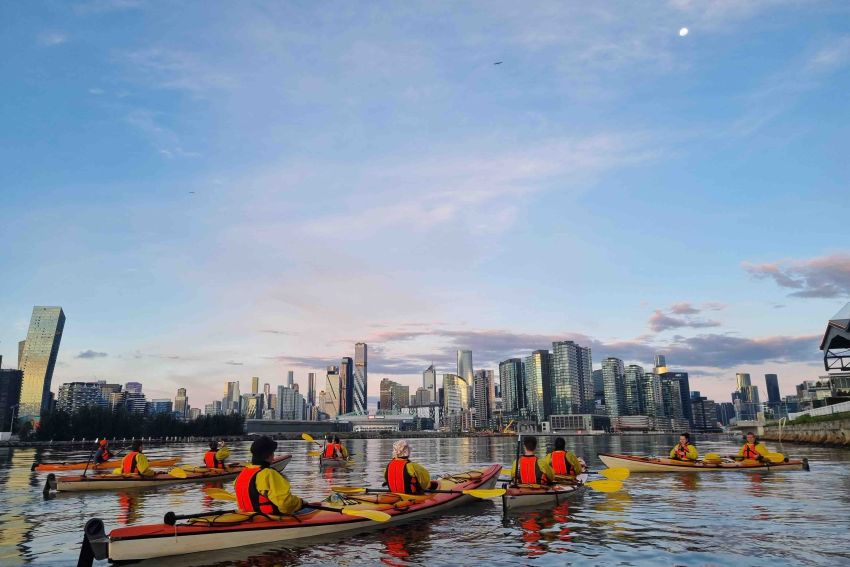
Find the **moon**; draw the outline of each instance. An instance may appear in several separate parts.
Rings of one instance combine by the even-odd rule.
[[[679,35],[680,37],[684,37],[688,35],[689,31],[687,27],[684,27],[679,30]]]

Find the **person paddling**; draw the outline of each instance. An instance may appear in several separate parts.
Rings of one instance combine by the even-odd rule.
[[[99,465],[104,463],[111,459],[113,455],[108,448],[108,441],[105,439],[101,439],[97,450],[94,456],[94,460],[95,464]]]
[[[323,458],[330,459],[341,459],[348,460],[348,450],[342,445],[338,436],[328,436],[328,440],[325,446],[322,454]]]
[[[270,466],[274,459],[277,443],[267,436],[262,436],[253,442],[250,449],[252,456],[251,464],[246,465],[234,482],[234,488],[237,500],[237,504],[240,511],[265,515],[280,515],[291,514],[308,505],[303,499],[291,493],[291,487],[289,482],[281,473]]]
[[[227,467],[225,461],[230,455],[230,450],[226,446],[223,440],[214,441],[210,441],[209,450],[204,453],[204,465],[209,468],[214,469],[223,469]]]
[[[138,474],[141,476],[151,476],[155,475],[155,471],[150,466],[146,457],[143,453],[143,446],[141,440],[134,440],[131,446],[131,450],[122,460],[121,473],[126,474]]]
[[[735,459],[742,460],[756,460],[760,462],[764,461],[769,451],[763,444],[759,442],[753,432],[748,432],[746,435],[746,442],[742,445]]]
[[[549,465],[557,477],[568,477],[573,480],[580,474],[584,472],[584,466],[577,456],[572,452],[566,450],[565,438],[559,437],[555,441],[555,449],[543,459],[543,463]]]
[[[392,459],[388,464],[384,472],[385,481],[384,485],[389,487],[390,492],[409,494],[423,494],[427,488],[436,488],[436,482],[430,481],[430,475],[426,468],[419,464],[410,461],[410,447],[405,439],[394,442]]]
[[[690,443],[690,437],[689,433],[685,432],[679,436],[679,443],[670,450],[669,457],[674,460],[689,461],[694,462],[698,460],[698,452],[695,446]]]
[[[524,450],[524,454],[519,457],[519,464],[515,460],[512,466],[512,476],[517,484],[528,484],[545,485],[554,483],[555,474],[550,465],[544,460],[538,459],[535,453],[537,446],[537,438],[532,436],[525,436],[522,441]]]

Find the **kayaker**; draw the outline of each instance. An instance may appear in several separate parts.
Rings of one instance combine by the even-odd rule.
[[[101,439],[97,450],[94,456],[94,462],[99,465],[108,461],[112,456],[111,452],[108,449],[108,441],[105,439]]]
[[[580,473],[584,472],[582,463],[574,453],[566,450],[566,446],[564,438],[558,437],[555,441],[555,449],[551,452],[543,459],[543,463],[548,464],[556,476],[568,477],[575,479]]]
[[[216,441],[211,441],[209,445],[209,450],[204,453],[204,465],[209,468],[222,469],[226,468],[225,460],[230,456],[230,450],[226,446],[224,440],[220,440]]]
[[[291,514],[308,505],[305,501],[291,493],[290,483],[281,473],[270,466],[274,459],[277,443],[267,436],[262,436],[253,442],[250,449],[252,456],[251,464],[246,465],[234,482],[234,487],[240,512],[253,512],[265,515],[280,515]]]
[[[670,450],[669,456],[671,459],[685,461],[690,461],[694,462],[698,460],[698,452],[695,446],[690,443],[690,434],[686,432],[680,435],[679,439],[679,443]]]
[[[124,474],[138,474],[142,476],[152,476],[156,473],[149,465],[147,458],[143,453],[143,448],[141,440],[134,440],[131,446],[131,450],[122,460],[121,472]]]
[[[740,449],[737,456],[738,459],[755,460],[761,462],[765,460],[766,456],[769,452],[767,448],[761,443],[757,439],[753,432],[748,432],[746,435],[746,441]]]
[[[436,488],[436,482],[431,482],[429,472],[422,465],[410,461],[410,447],[405,439],[394,442],[392,459],[385,469],[385,486],[388,486],[391,492],[407,494],[422,494],[428,488]]]
[[[326,444],[324,448],[322,456],[327,459],[348,459],[348,450],[342,445],[338,436],[329,436]]]
[[[519,471],[517,471],[517,463],[515,460],[511,469],[514,482],[518,484],[551,484],[554,482],[555,474],[551,466],[544,460],[538,459],[535,453],[537,446],[537,438],[533,436],[525,436],[522,441],[524,450],[524,454],[519,457]]]

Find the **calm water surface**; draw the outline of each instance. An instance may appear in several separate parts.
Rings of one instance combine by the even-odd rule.
[[[850,565],[850,545],[846,536],[850,521],[850,451],[795,445],[767,445],[773,450],[811,459],[812,472],[632,475],[620,492],[609,494],[589,492],[577,501],[551,508],[514,512],[503,520],[499,500],[470,504],[446,515],[384,530],[310,542],[201,554],[156,564],[189,565],[469,565],[474,564],[527,565],[562,565],[573,562],[590,565]],[[0,449],[0,564],[75,565],[84,524],[90,517],[101,517],[109,528],[160,521],[169,509],[184,513],[228,507],[228,503],[214,502],[204,496],[201,485],[191,484],[119,493],[65,493],[45,502],[41,493],[46,474],[29,471],[33,461],[86,460],[88,452],[46,449]],[[347,442],[357,462],[349,468],[319,472],[318,459],[306,456],[311,446],[299,441],[279,441],[279,451],[294,454],[286,472],[297,494],[306,498],[323,498],[331,484],[379,486],[393,440],[354,440]],[[415,459],[427,465],[433,475],[467,470],[494,463],[508,464],[513,458],[516,444],[509,438],[411,439]],[[600,467],[597,452],[664,454],[676,442],[674,437],[604,437],[566,438],[569,445],[595,468]],[[201,461],[203,444],[150,448],[149,455],[181,455],[185,463]],[[730,437],[717,437],[697,441],[701,452],[728,453],[738,448]],[[249,442],[234,444],[234,458],[246,458]]]

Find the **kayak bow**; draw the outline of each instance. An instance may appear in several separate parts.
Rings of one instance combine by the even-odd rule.
[[[647,457],[632,455],[599,453],[599,457],[607,467],[623,467],[632,472],[726,472],[735,471],[756,471],[809,470],[808,459],[792,460],[779,463],[764,463],[754,460],[732,461],[719,461],[715,460],[691,462],[681,461],[665,458]]]

